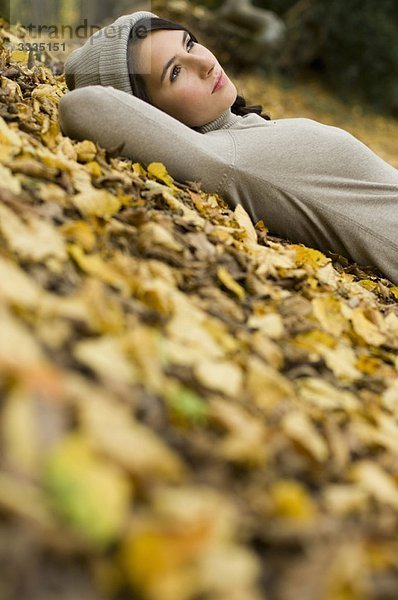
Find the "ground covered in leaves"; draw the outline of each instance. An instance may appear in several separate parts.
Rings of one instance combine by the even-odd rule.
[[[232,213],[220,197],[202,193],[198,182],[174,182],[160,163],[142,165],[110,156],[89,141],[78,143],[60,135],[56,106],[66,89],[63,77],[11,49],[14,34],[2,29],[0,111],[0,596],[2,600],[80,600],[384,600],[398,598],[398,380],[398,289],[386,280],[304,246],[292,245],[269,235],[265,223],[253,224],[240,206]]]

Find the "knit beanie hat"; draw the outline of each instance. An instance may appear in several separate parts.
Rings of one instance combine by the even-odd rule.
[[[68,57],[65,63],[65,80],[69,90],[90,85],[111,86],[122,91],[133,94],[130,82],[127,61],[127,47],[131,29],[141,18],[159,18],[156,14],[146,11],[138,11],[128,15],[121,16],[111,24],[97,31],[87,40],[83,46],[73,51]]]

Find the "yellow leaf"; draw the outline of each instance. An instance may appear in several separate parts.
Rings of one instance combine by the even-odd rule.
[[[96,241],[96,237],[94,229],[90,224],[83,220],[74,220],[72,221],[68,221],[59,228],[59,230],[67,240],[75,242],[82,247],[85,251],[90,252],[95,249]]]
[[[62,94],[62,92],[55,86],[50,83],[37,84],[32,92],[32,97],[37,98],[43,100],[51,101],[57,104]]]
[[[377,288],[377,282],[369,280],[360,280],[359,283],[362,286],[366,289],[372,291]]]
[[[76,143],[75,147],[77,154],[77,159],[79,162],[86,163],[93,161],[97,153],[97,149],[95,144],[92,141],[86,140]]]
[[[68,171],[79,171],[83,172],[80,165],[78,165],[72,160],[61,154],[55,154],[48,149],[44,147],[37,150],[37,156],[41,161],[44,164],[52,168]]]
[[[362,442],[368,446],[381,446],[395,453],[398,452],[398,427],[395,422],[395,417],[381,413],[377,417],[377,428],[364,420],[356,420],[351,425],[351,430]]]
[[[381,333],[378,327],[365,316],[361,308],[355,308],[352,312],[350,317],[354,329],[357,334],[362,337],[365,342],[372,345],[379,346],[385,342],[385,335]]]
[[[49,202],[53,202],[58,204],[61,206],[69,206],[69,200],[66,191],[59,186],[53,183],[46,181],[36,181],[35,183],[38,195],[42,201]]]
[[[117,198],[109,192],[105,190],[91,190],[93,191],[82,192],[70,198],[75,207],[81,212],[83,216],[96,216],[105,218],[109,218],[119,211],[121,204]]]
[[[122,471],[113,464],[97,456],[93,451],[88,441],[81,434],[75,433],[65,437],[49,455],[44,470],[44,483],[50,499],[58,513],[75,529],[96,546],[101,547],[106,546],[116,538],[120,532],[126,517],[131,495],[131,487]]]
[[[154,279],[153,281],[149,280],[140,282],[134,291],[141,301],[148,306],[162,314],[169,317],[175,312],[175,290],[167,283],[159,279]]]
[[[340,276],[334,268],[331,262],[328,263],[318,268],[316,275],[317,280],[321,283],[326,284],[329,288],[333,289],[337,289]]]
[[[173,345],[171,352],[172,355],[174,350],[179,355],[177,344],[180,348],[183,355],[185,348],[188,353],[191,347],[194,351],[191,356],[206,357],[223,358],[224,354],[222,347],[215,338],[209,326],[209,316],[197,308],[192,304],[181,294],[174,297],[174,314],[167,324],[166,329],[168,338],[165,345],[166,351],[167,352],[169,340]]]
[[[311,497],[304,487],[297,481],[282,480],[275,483],[269,490],[270,497],[273,504],[273,512],[276,516],[291,519],[297,521],[311,521],[316,515],[316,507]]]
[[[330,484],[323,489],[322,495],[327,508],[329,510],[336,515],[344,515],[352,512],[363,511],[367,508],[368,502],[368,496],[365,490],[356,485],[344,484]]]
[[[227,433],[219,443],[217,450],[220,455],[226,459],[238,463],[242,463],[251,467],[260,465],[266,460],[267,454],[267,449],[266,430],[262,423],[251,415],[241,407],[228,401],[217,398],[212,400],[210,404],[210,413],[213,419],[227,429]]]
[[[76,343],[73,349],[73,355],[81,362],[87,365],[97,373],[98,377],[118,383],[129,385],[136,382],[136,371],[133,364],[129,362],[123,352],[118,338],[108,335],[93,339],[83,340]]]
[[[139,163],[133,163],[132,165],[132,169],[135,174],[138,175],[146,176],[147,174],[147,172],[145,168]]]
[[[243,381],[243,377],[241,369],[235,364],[231,362],[223,361],[206,360],[204,357],[201,361],[193,366],[194,374],[198,381],[204,386],[212,390],[224,393],[226,395],[232,397],[236,396],[240,392]]]
[[[66,247],[63,239],[56,228],[51,224],[40,218],[28,213],[24,217],[24,221],[12,210],[4,204],[0,204],[0,228],[10,247],[21,258],[39,262],[51,257],[63,262],[67,259]]]
[[[122,554],[122,561],[129,580],[135,589],[152,600],[185,600],[193,595],[195,587],[190,570],[186,566],[199,552],[198,543],[195,538],[200,536],[194,531],[187,531],[185,535],[182,531],[166,529],[148,520],[135,523],[134,529],[129,532],[123,541]]]
[[[318,296],[312,300],[313,313],[322,326],[325,331],[336,336],[340,336],[347,328],[347,322],[341,312],[340,305],[340,300],[332,295],[328,294],[326,295]]]
[[[294,266],[294,252],[290,248],[282,250],[258,245],[256,248],[256,264],[258,265],[255,271],[257,275],[270,275],[279,278],[280,276],[279,272],[283,272],[293,268]]]
[[[58,146],[58,153],[62,155],[67,159],[72,161],[76,161],[77,159],[77,155],[75,147],[71,139],[67,138],[62,138],[62,139]]]
[[[36,308],[45,292],[36,282],[33,278],[28,276],[25,271],[16,264],[10,260],[0,257],[0,279],[1,283],[0,290],[0,298],[3,298],[12,305],[21,306],[32,308]]]
[[[172,364],[189,366],[193,367],[197,363],[203,359],[203,348],[199,345],[190,346],[188,338],[186,345],[182,339],[161,339],[161,355],[164,364]],[[221,350],[219,350],[219,351],[221,355]]]
[[[7,367],[13,370],[15,369],[19,370],[28,369],[45,363],[45,358],[41,348],[34,336],[24,324],[4,307],[0,306],[0,320],[1,324],[0,347],[0,364],[2,368]],[[17,349],[17,351],[10,351],[10,349]]]
[[[295,397],[294,389],[291,382],[276,369],[266,364],[255,356],[251,356],[247,365],[247,387],[252,395],[254,402],[260,409],[271,412],[278,403],[282,403]]]
[[[250,217],[241,204],[237,204],[234,213],[235,218],[241,227],[245,230],[247,243],[252,246],[257,244],[257,234],[252,221]]]
[[[10,169],[0,164],[0,187],[8,190],[18,195],[21,191],[21,185],[17,177],[15,177]]]
[[[260,600],[260,597],[255,590],[257,581],[261,573],[261,560],[248,548],[227,543],[229,544],[220,544],[209,549],[203,556],[200,562],[200,578],[202,581],[202,589],[208,590],[210,594],[220,598],[224,597],[230,600]]]
[[[11,53],[10,60],[14,62],[21,63],[27,63],[29,55],[29,51],[13,50]]]
[[[178,242],[175,239],[171,232],[161,225],[154,222],[150,222],[143,225],[139,228],[139,243],[146,248],[150,248],[154,246],[160,246],[168,250],[180,252],[183,250],[183,246]]]
[[[85,168],[96,178],[101,177],[102,173],[101,168],[98,162],[93,160],[91,160],[85,164]]]
[[[56,523],[48,505],[46,496],[38,485],[32,483],[28,480],[13,476],[5,472],[0,472],[0,506],[8,512],[29,521],[35,526],[40,525],[45,531],[50,527],[55,527]]]
[[[52,150],[56,150],[58,141],[58,137],[60,132],[60,128],[59,124],[57,120],[52,119],[48,121],[48,126],[42,129],[41,137],[45,145],[49,147]]]
[[[351,412],[360,409],[361,403],[350,391],[338,389],[324,379],[313,377],[299,378],[296,384],[298,391],[298,395],[302,400],[310,403],[324,410],[342,409],[348,412]]]
[[[80,319],[86,320],[89,324],[91,330],[98,333],[113,334],[119,334],[125,330],[125,317],[122,307],[115,296],[109,293],[107,286],[99,280],[90,277],[86,278],[78,296],[70,296],[68,299],[70,304],[66,305],[61,303],[60,314],[65,314],[70,308],[78,310],[78,306],[84,307],[81,312]],[[83,318],[83,310],[86,314]],[[95,302],[91,301],[95,297]]]
[[[153,176],[162,181],[169,187],[178,191],[178,187],[174,185],[173,179],[169,174],[164,164],[159,162],[151,162],[147,167],[148,174]]]
[[[330,348],[334,348],[337,344],[337,340],[331,335],[321,330],[314,329],[304,333],[299,334],[292,339],[293,344],[305,349],[310,352],[317,354],[319,354],[319,349],[322,345]]]
[[[315,249],[309,248],[301,245],[293,244],[290,246],[295,249],[296,253],[296,262],[297,266],[309,266],[313,269],[317,269],[322,266],[327,264],[330,260],[321,252]]]
[[[392,312],[390,312],[384,319],[385,330],[386,330],[388,334],[390,334],[393,338],[398,339],[398,316]]]
[[[326,346],[319,345],[318,350],[321,356],[323,357],[328,368],[332,370],[335,376],[342,381],[354,381],[358,379],[362,376],[361,372],[356,368],[356,356],[352,347],[344,343],[339,342],[334,349]]]
[[[383,405],[397,415],[398,411],[398,380],[395,380],[387,386],[383,393],[381,397]]]
[[[14,388],[6,399],[1,422],[3,453],[6,464],[19,472],[35,477],[37,477],[37,472],[40,462],[40,446],[37,428],[37,408],[33,400],[25,390],[21,388]]]
[[[255,331],[250,336],[250,348],[252,348],[258,356],[262,358],[268,365],[278,370],[282,368],[284,362],[283,353],[279,345],[271,340],[260,331]]]
[[[126,292],[130,289],[124,275],[117,269],[103,260],[102,259],[99,254],[85,254],[78,244],[68,244],[68,252],[73,258],[82,270],[89,274],[97,277],[104,282],[114,286]]]
[[[284,327],[282,318],[279,313],[268,312],[270,313],[251,315],[247,322],[247,327],[258,329],[267,335],[272,339],[277,339],[281,338],[284,334]]]
[[[161,190],[162,196],[168,205],[173,211],[177,212],[181,212],[184,218],[190,223],[194,224],[199,228],[203,228],[206,222],[198,213],[187,206],[181,201],[176,198],[170,191],[163,186],[163,189]]]
[[[304,448],[319,462],[325,462],[329,455],[329,450],[324,440],[318,432],[312,422],[306,414],[296,411],[292,411],[283,418],[282,425],[287,436],[300,444]]]
[[[23,96],[21,88],[18,82],[3,75],[1,81],[1,87],[7,91],[8,100],[10,98],[13,102],[18,101],[23,101]],[[32,96],[33,96],[34,91],[33,89]]]
[[[384,364],[379,358],[362,354],[362,355],[357,358],[355,365],[357,369],[366,374],[372,375],[376,373],[383,368]]]
[[[22,141],[19,135],[16,130],[10,127],[2,117],[0,117],[0,157],[2,161],[4,161],[17,155],[21,151],[22,147]]]
[[[242,301],[245,297],[245,291],[243,287],[236,282],[227,270],[223,267],[218,267],[217,271],[217,275],[222,284],[229,290],[232,292]]]
[[[134,475],[145,479],[152,478],[179,481],[184,473],[184,465],[177,454],[171,449],[149,428],[135,421],[130,410],[116,404],[108,403],[102,399],[92,395],[82,399],[79,406],[83,429],[98,449],[127,469]]]
[[[388,504],[396,510],[398,507],[398,486],[392,477],[388,474],[376,463],[369,460],[364,460],[357,463],[351,468],[350,475],[354,480],[358,482],[363,489],[380,502]]]
[[[268,233],[269,231],[269,230],[264,223],[265,222],[261,219],[255,223],[255,228],[262,232],[264,232]]]
[[[184,488],[162,488],[157,491],[150,511],[134,519],[122,543],[122,561],[129,580],[144,596],[153,600],[187,600],[193,598],[198,589],[206,591],[211,584],[209,580],[207,555],[213,551],[224,548],[226,543],[235,548],[230,541],[235,528],[235,515],[231,505],[220,495],[210,489],[184,486]],[[259,572],[251,563],[245,569],[250,568],[250,584]]]

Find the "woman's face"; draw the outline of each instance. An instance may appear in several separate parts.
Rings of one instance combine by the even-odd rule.
[[[215,83],[223,71],[215,56],[204,46],[191,40],[190,36],[185,30],[154,30],[146,37],[140,39],[134,43],[134,54],[137,58],[135,62],[144,80],[152,104],[190,127],[199,127],[217,118],[234,103],[237,95],[237,88],[224,73],[221,79],[221,86],[214,90]]]

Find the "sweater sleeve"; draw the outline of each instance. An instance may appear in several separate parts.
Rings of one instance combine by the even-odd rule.
[[[199,181],[204,192],[220,194],[226,182],[231,163],[232,144],[226,143],[225,137],[219,139],[213,134],[203,134],[194,130],[157,108],[134,96],[110,87],[96,85],[83,87],[67,93],[61,99],[59,109],[59,119],[62,132],[72,138],[80,140],[87,139],[94,141],[107,150],[129,158],[146,166],[153,161],[164,163],[173,179],[180,180]]]

